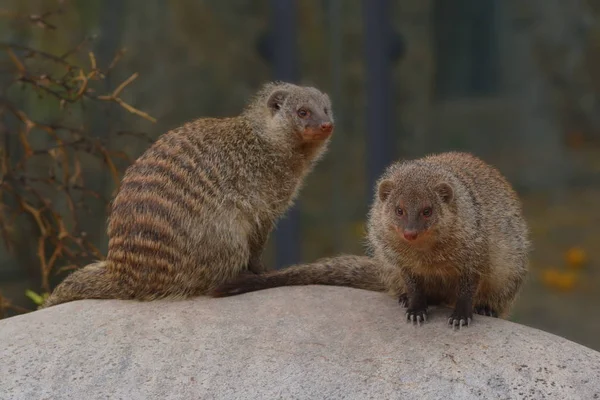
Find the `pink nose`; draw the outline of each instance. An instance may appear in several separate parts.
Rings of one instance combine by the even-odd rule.
[[[417,231],[404,231],[403,234],[404,238],[409,241],[412,241],[416,239],[418,235]]]
[[[326,133],[331,133],[333,129],[333,124],[329,122],[325,123],[322,123],[320,127],[321,131],[325,132]]]

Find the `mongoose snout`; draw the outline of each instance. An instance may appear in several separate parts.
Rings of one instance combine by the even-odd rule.
[[[412,241],[416,240],[419,234],[418,233],[416,230],[405,230],[403,233],[403,237],[408,241]]]
[[[299,108],[296,114],[300,121],[300,123],[304,129],[300,132],[303,141],[321,141],[330,137],[334,129],[334,125],[331,113],[328,107],[308,107],[304,106],[304,107]]]
[[[333,125],[331,122],[321,123],[321,131],[325,133],[331,133],[333,130]]]
[[[306,141],[321,141],[326,139],[330,137],[333,132],[334,126],[331,122],[325,122],[315,127],[311,126],[307,126],[302,134],[302,139]]]

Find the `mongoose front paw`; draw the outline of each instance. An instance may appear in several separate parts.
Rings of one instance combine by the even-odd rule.
[[[400,305],[404,308],[407,308],[409,303],[408,296],[406,293],[404,293],[400,295],[398,300]]]
[[[409,308],[406,313],[407,319],[408,322],[415,323],[420,326],[420,324],[426,322],[427,318],[427,310],[424,308],[417,309],[413,309]]]
[[[419,325],[427,321],[427,304],[426,297],[421,293],[414,293],[407,297],[408,308],[406,314],[408,322]]]
[[[476,314],[498,318],[498,313],[492,308],[486,305],[479,305],[475,306],[474,310]]]
[[[470,326],[471,321],[473,316],[471,307],[466,304],[462,304],[461,302],[458,302],[453,312],[449,318],[448,323],[452,328],[456,327],[460,329],[464,326]]]

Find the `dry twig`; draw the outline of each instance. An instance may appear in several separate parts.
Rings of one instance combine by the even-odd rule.
[[[6,94],[11,92],[3,89],[4,97],[0,96],[0,142],[7,143],[14,138],[18,138],[19,151],[5,146],[0,147],[0,236],[7,249],[14,249],[15,220],[21,215],[29,216],[35,229],[35,252],[39,265],[43,292],[50,292],[50,278],[55,273],[82,265],[91,258],[102,260],[103,256],[80,228],[80,217],[86,213],[87,203],[91,198],[107,202],[103,195],[87,187],[81,157],[93,157],[103,164],[118,187],[123,164],[131,162],[124,152],[112,151],[102,140],[91,136],[87,129],[60,122],[60,115],[51,122],[35,120],[32,112],[22,109]],[[85,50],[91,38],[86,38],[72,50],[57,55],[16,43],[0,43],[0,52],[6,52],[9,68],[0,72],[9,77],[7,86],[20,85],[48,101],[57,101],[64,113],[87,102],[99,106],[110,106],[113,102],[129,112],[153,122],[155,118],[125,102],[120,95],[139,76],[136,72],[107,95],[97,95],[94,86],[105,78],[123,56],[124,50],[118,51],[109,66],[102,71],[93,52]],[[58,26],[51,19],[62,12],[62,1],[59,8],[52,12],[23,16],[0,9],[0,16],[26,22],[47,30],[55,30]],[[26,312],[0,295],[0,319],[9,311]],[[35,173],[30,166],[32,158],[51,166],[46,174]],[[38,137],[43,132],[48,138],[47,145],[40,148],[39,141],[33,143],[31,138]],[[116,134],[148,139],[144,134],[121,131]],[[50,66],[45,74],[38,72],[42,66]],[[53,201],[64,205],[59,209]],[[76,61],[85,57],[85,63]]]

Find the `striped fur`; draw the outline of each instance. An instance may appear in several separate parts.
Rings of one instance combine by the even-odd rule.
[[[260,259],[266,241],[277,220],[292,204],[306,175],[325,151],[334,124],[329,97],[314,88],[302,87],[286,83],[270,83],[263,87],[240,116],[220,119],[205,118],[190,122],[165,134],[127,169],[118,193],[113,201],[108,226],[109,247],[106,262],[94,265],[94,271],[102,270],[102,279],[88,280],[91,265],[75,273],[57,287],[44,306],[82,298],[108,298],[150,300],[162,298],[184,298],[203,294],[246,270],[255,273],[263,271]],[[310,112],[301,117],[298,109],[305,109]]]

